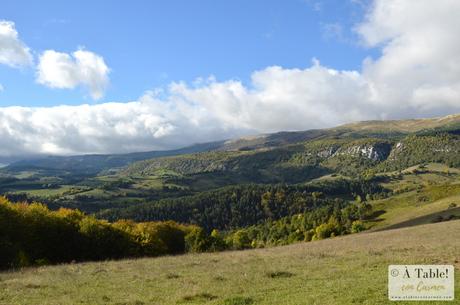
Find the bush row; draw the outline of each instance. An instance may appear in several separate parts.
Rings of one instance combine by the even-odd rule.
[[[197,248],[192,243],[196,241],[189,236],[194,236],[201,229],[196,226],[182,225],[172,221],[136,223],[132,221],[121,220],[114,223],[110,223],[104,220],[100,220],[76,210],[62,208],[56,211],[49,210],[45,205],[38,203],[12,203],[0,196],[0,268],[22,267],[31,265],[48,264],[76,261],[115,259],[130,257],[152,256],[183,253],[190,249]]]

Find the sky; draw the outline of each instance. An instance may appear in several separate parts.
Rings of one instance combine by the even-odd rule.
[[[270,132],[330,127],[357,120],[432,117],[460,112],[460,41],[458,37],[460,1],[454,0],[286,0],[257,0],[81,1],[43,1],[3,0],[0,4],[0,156],[45,154],[62,155],[97,153],[116,153],[177,148],[193,144]]]

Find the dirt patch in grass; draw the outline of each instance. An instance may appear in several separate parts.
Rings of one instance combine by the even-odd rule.
[[[207,293],[197,293],[199,294],[183,296],[182,301],[187,302],[196,302],[200,301],[204,302],[207,301],[211,301],[217,299],[217,296]]]
[[[294,276],[294,274],[290,272],[284,271],[272,271],[274,272],[270,272],[266,273],[266,276],[270,278],[289,278],[293,276]]]

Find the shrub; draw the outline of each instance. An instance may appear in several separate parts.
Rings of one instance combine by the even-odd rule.
[[[137,224],[132,232],[133,237],[141,246],[143,255],[153,256],[165,254],[173,254],[185,252],[185,237],[186,231],[177,224],[173,222],[146,222]]]
[[[250,239],[247,231],[245,230],[237,230],[232,236],[231,243],[232,241],[232,247],[235,249],[246,249],[251,248],[251,244],[252,240]]]
[[[198,227],[194,227],[185,237],[185,243],[187,251],[194,252],[202,252],[206,251],[209,247],[209,240],[205,232],[202,228]]]
[[[351,226],[351,233],[357,233],[365,230],[365,227],[362,221],[357,220],[353,222]]]
[[[331,217],[327,223],[324,223],[315,228],[315,234],[313,237],[314,240],[323,239],[336,236],[340,234],[340,225],[337,220],[333,217]]]
[[[222,251],[228,248],[226,242],[225,242],[223,237],[218,230],[214,229],[211,233],[211,234],[209,238],[209,251]]]
[[[23,203],[15,204],[10,203],[7,199],[0,197],[0,269],[74,261],[113,259],[128,257],[183,253],[186,249],[186,240],[193,244],[192,249],[207,250],[210,246],[209,240],[217,247],[221,239],[218,234],[211,238],[199,227],[181,225],[171,221],[163,222],[157,222],[135,223],[131,221],[119,221],[113,224],[87,215],[77,210],[63,209],[56,211],[51,211],[44,205],[37,203],[27,204]]]

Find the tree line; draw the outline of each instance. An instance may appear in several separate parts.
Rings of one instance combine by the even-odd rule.
[[[193,236],[200,229],[195,226],[179,224],[173,221],[136,223],[129,220],[122,220],[112,223],[85,214],[78,210],[62,208],[56,211],[49,210],[45,205],[38,203],[11,203],[5,197],[0,197],[0,269],[33,265],[51,264],[75,261],[89,261],[132,257],[153,256],[183,253],[196,247],[190,242],[194,242]]]
[[[375,182],[362,180],[336,179],[338,180],[311,183],[304,185],[259,185],[255,184],[232,186],[206,192],[199,193],[195,195],[161,200],[120,209],[111,209],[99,212],[96,216],[111,221],[122,219],[132,219],[136,221],[158,221],[171,220],[183,223],[195,224],[210,232],[214,229],[228,231],[262,223],[267,220],[275,220],[285,217],[312,211],[322,206],[334,204],[337,200],[353,200],[358,196],[364,198],[368,197],[385,196],[385,190]]]

